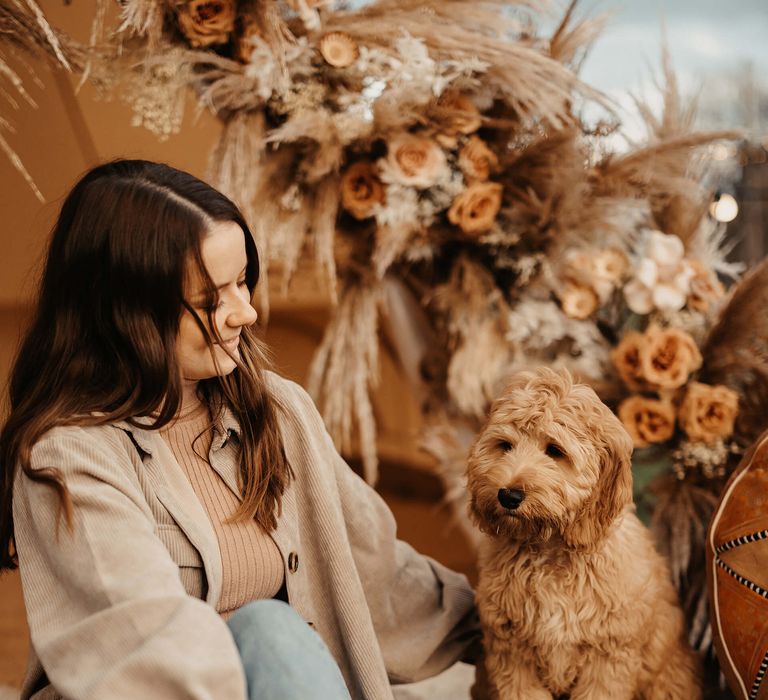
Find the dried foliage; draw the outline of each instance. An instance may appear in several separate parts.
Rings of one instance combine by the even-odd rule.
[[[704,554],[707,528],[718,501],[717,491],[710,481],[700,485],[692,481],[680,480],[670,475],[662,478],[653,486],[657,498],[651,525],[660,549],[670,561],[674,583],[678,589],[688,624],[689,640],[693,647],[703,652],[709,651],[711,644],[711,633],[709,627]],[[722,487],[723,481],[717,480],[717,486]]]
[[[5,82],[9,88],[0,87],[5,102],[14,109],[19,106],[11,94],[16,95],[32,107],[37,107],[26,88],[22,77],[12,67],[9,61],[13,60],[24,67],[32,78],[36,80],[29,58],[41,53],[48,53],[66,70],[81,70],[85,61],[85,52],[79,45],[51,27],[35,0],[0,0],[0,83]],[[4,119],[0,119],[0,147],[40,201],[45,202],[44,197],[18,156],[1,131],[13,131],[11,124]]]
[[[740,408],[736,423],[735,436],[742,447],[748,447],[768,426],[768,323],[765,312],[768,304],[768,261],[764,261],[743,278],[732,290],[728,300],[708,336],[702,350],[704,359],[703,377],[711,384],[723,384],[737,391],[740,398]]]
[[[338,445],[347,450],[351,449],[353,432],[352,417],[357,420],[362,457],[366,479],[371,483],[377,479],[376,431],[370,395],[378,380],[378,306],[381,301],[381,287],[358,281],[349,285],[341,295],[335,315],[326,329],[323,339],[314,357],[310,370],[308,383],[310,392],[321,397],[321,408],[329,431]]]

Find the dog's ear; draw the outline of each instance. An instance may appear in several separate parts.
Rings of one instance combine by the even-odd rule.
[[[605,406],[603,411],[599,411],[600,424],[594,430],[601,456],[600,472],[596,488],[580,512],[564,534],[564,539],[568,545],[576,547],[589,547],[601,539],[611,524],[627,504],[632,503],[632,473],[631,469],[632,441],[622,424]]]

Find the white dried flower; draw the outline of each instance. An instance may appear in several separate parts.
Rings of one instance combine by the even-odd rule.
[[[663,233],[659,231],[648,231],[645,240],[645,250],[634,271],[634,277],[624,288],[625,298],[630,309],[636,313],[645,315],[656,309],[663,311],[677,311],[685,306],[690,289],[690,282],[695,273],[693,266],[684,258],[684,247],[682,241],[676,236]]]
[[[393,228],[404,227],[417,228],[420,222],[419,199],[417,191],[413,188],[395,184],[389,184],[385,191],[385,204],[375,206],[373,210],[378,224],[382,226],[388,226]]]
[[[133,110],[132,126],[143,127],[155,134],[161,141],[180,131],[183,118],[186,97],[185,88],[187,73],[183,66],[180,52],[170,52],[163,57],[163,62],[153,64],[134,76],[126,95],[126,100]]]
[[[726,442],[722,439],[718,439],[710,443],[681,441],[677,449],[672,452],[673,469],[677,478],[681,480],[685,479],[688,473],[695,470],[699,471],[705,478],[715,478],[724,476],[730,455],[739,453],[739,448],[735,444]]]

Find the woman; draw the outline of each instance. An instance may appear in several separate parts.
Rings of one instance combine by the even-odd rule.
[[[257,316],[249,301],[260,272],[257,253],[244,218],[230,200],[189,174],[146,161],[119,161],[91,169],[66,198],[50,243],[36,315],[21,347],[10,380],[11,410],[0,437],[0,568],[20,567],[33,649],[22,698],[318,698],[390,698],[390,684],[431,676],[459,659],[478,635],[472,595],[465,578],[420,555],[395,537],[395,523],[385,504],[340,459],[310,398],[300,387],[263,369],[263,353],[252,328]]]

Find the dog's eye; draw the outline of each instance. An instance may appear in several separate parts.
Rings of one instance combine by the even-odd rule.
[[[505,452],[507,452],[513,449],[513,445],[511,442],[507,441],[499,441],[498,445],[501,450]]]
[[[559,459],[565,457],[565,453],[556,445],[553,443],[549,443],[547,446],[545,451],[547,455],[553,459]]]

